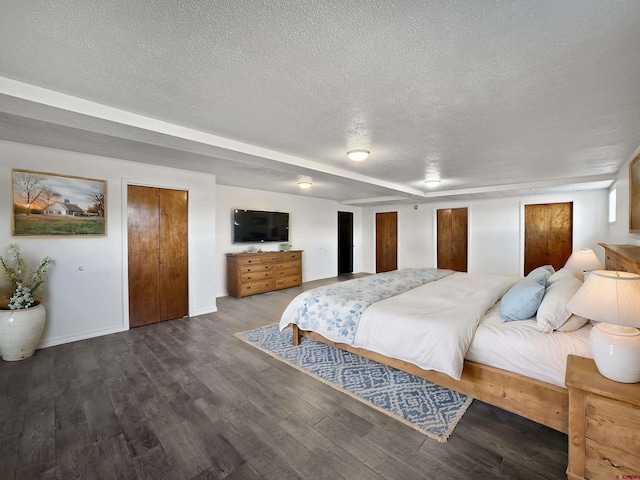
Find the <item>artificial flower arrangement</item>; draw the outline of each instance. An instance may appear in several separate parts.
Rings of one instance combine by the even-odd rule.
[[[7,309],[14,310],[25,309],[36,305],[40,302],[35,297],[42,287],[49,268],[55,262],[48,256],[44,257],[38,267],[27,275],[27,265],[20,253],[19,247],[15,244],[9,244],[9,253],[13,260],[9,261],[0,256],[0,268],[2,268],[4,276],[10,283],[10,288],[8,297],[8,302],[0,302],[0,309]]]

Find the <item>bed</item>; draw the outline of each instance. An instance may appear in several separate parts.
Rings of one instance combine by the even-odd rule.
[[[506,293],[516,289],[521,278],[471,274],[435,269],[407,269],[343,282],[305,292],[294,299],[282,315],[279,328],[293,328],[293,342],[297,345],[304,336],[315,339],[422,377],[437,384],[469,395],[565,433],[568,427],[568,394],[563,382],[567,355],[572,354],[590,357],[589,340],[589,324],[570,332],[541,333],[539,323],[535,317],[503,324],[500,311],[500,301]]]

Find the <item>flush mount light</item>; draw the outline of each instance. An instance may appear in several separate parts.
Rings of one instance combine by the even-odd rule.
[[[425,181],[426,186],[431,188],[436,187],[441,183],[441,180],[437,179],[431,179]]]
[[[298,186],[303,189],[307,189],[311,187],[312,185],[312,181],[311,177],[301,177],[298,182]]]
[[[370,155],[370,151],[363,149],[353,149],[355,150],[351,150],[346,153],[349,159],[350,159],[354,161],[362,161],[366,159]]]

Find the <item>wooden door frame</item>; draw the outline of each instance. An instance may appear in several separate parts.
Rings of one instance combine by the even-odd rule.
[[[472,206],[469,204],[460,204],[453,206],[437,205],[432,207],[432,226],[433,264],[433,268],[437,268],[438,262],[438,251],[437,249],[438,245],[437,216],[437,210],[450,209],[467,208],[467,272],[470,272],[471,247],[472,243],[473,229],[471,228],[472,218]]]
[[[572,203],[573,210],[572,215],[572,250],[576,250],[576,241],[575,228],[576,222],[579,212],[579,203],[573,195],[560,195],[556,197],[551,197],[546,195],[533,199],[524,201],[520,201],[520,221],[519,244],[519,275],[523,275],[525,264],[525,206],[528,205],[551,204],[556,203]]]
[[[122,197],[121,216],[122,242],[122,253],[123,309],[123,330],[130,330],[129,311],[129,290],[128,245],[128,186],[135,186],[166,189],[186,191],[188,196],[190,192],[188,186],[182,185],[142,182],[136,179],[123,178],[121,182]],[[192,286],[195,279],[193,278],[192,251],[192,240],[193,234],[190,220],[191,214],[191,202],[187,201],[187,223],[188,275],[188,303],[189,317],[194,311]]]

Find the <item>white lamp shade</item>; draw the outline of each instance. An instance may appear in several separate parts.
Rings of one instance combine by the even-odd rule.
[[[603,265],[592,249],[586,248],[580,248],[571,254],[564,267],[569,270],[582,271],[589,271],[603,269]]]
[[[593,320],[632,327],[640,327],[640,275],[624,272],[618,272],[602,270],[595,270],[589,275],[583,285],[565,307],[572,313]]]

